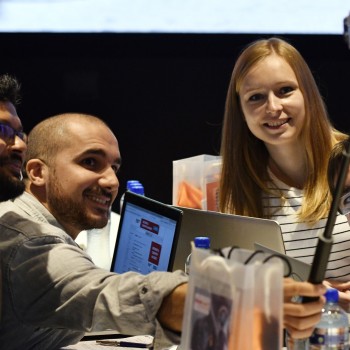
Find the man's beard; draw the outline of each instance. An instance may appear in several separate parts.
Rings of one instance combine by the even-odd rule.
[[[7,171],[6,173],[0,164],[0,202],[7,201],[7,200],[15,198],[20,195],[24,192],[25,186],[24,182],[20,179],[17,178],[13,175],[9,175]]]
[[[50,174],[49,183],[47,191],[47,199],[49,208],[51,212],[59,222],[63,223],[67,223],[68,225],[73,226],[79,231],[86,230],[94,228],[100,228],[104,227],[107,223],[108,219],[96,219],[89,217],[87,213],[85,208],[85,204],[80,202],[78,199],[72,198],[68,196],[63,195],[61,189],[59,185],[59,181],[55,175],[56,174]]]

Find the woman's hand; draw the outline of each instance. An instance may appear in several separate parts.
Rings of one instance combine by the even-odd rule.
[[[342,282],[330,280],[326,280],[328,281],[324,281],[324,285],[325,285],[330,288],[334,288],[338,290],[339,292],[339,303],[342,308],[347,312],[349,312],[350,310],[350,282]]]
[[[290,278],[284,278],[284,304],[283,308],[284,314],[284,326],[292,338],[297,339],[305,338],[310,336],[315,326],[319,321],[321,317],[321,311],[324,305],[325,301],[324,295],[326,291],[326,286],[321,284],[315,285],[308,282],[297,282]],[[320,298],[316,301],[305,303],[299,303],[294,300],[297,296],[319,297]]]

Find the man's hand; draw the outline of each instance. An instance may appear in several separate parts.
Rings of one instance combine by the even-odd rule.
[[[164,298],[161,306],[158,312],[157,317],[162,326],[173,331],[181,332],[184,309],[185,298],[186,298],[188,284],[186,283],[180,285],[172,291],[169,295]]]

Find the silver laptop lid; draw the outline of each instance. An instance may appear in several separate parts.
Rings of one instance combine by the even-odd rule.
[[[304,262],[298,259],[288,256],[283,252],[274,250],[263,245],[258,243],[255,243],[255,250],[261,250],[266,253],[271,254],[282,255],[289,261],[291,268],[291,273],[292,271],[291,277],[297,281],[305,281],[308,279],[311,268],[311,265]]]
[[[211,239],[211,248],[222,248],[230,246],[236,246],[247,249],[254,250],[254,243],[258,242],[281,252],[285,252],[280,226],[276,221],[229,214],[225,214],[217,212],[200,210],[190,208],[178,207],[183,211],[183,215],[173,268],[173,270],[179,269],[184,270],[185,261],[191,250],[190,242],[197,236],[209,236]]]

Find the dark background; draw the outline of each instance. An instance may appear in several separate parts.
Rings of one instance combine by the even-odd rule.
[[[49,116],[66,112],[80,112],[98,115],[109,124],[119,140],[123,163],[120,174],[120,192],[113,209],[119,211],[119,198],[128,179],[138,179],[144,184],[146,196],[168,203],[172,203],[172,161],[201,154],[219,154],[221,126],[227,89],[234,63],[240,51],[251,41],[273,35],[204,34],[0,34],[0,73],[10,73],[16,76],[22,84],[22,103],[18,109],[25,130],[29,131],[36,123]],[[343,131],[350,132],[350,115],[349,111],[350,91],[350,51],[341,35],[279,35],[297,48],[305,58],[314,74],[329,111],[330,116],[335,126]]]

